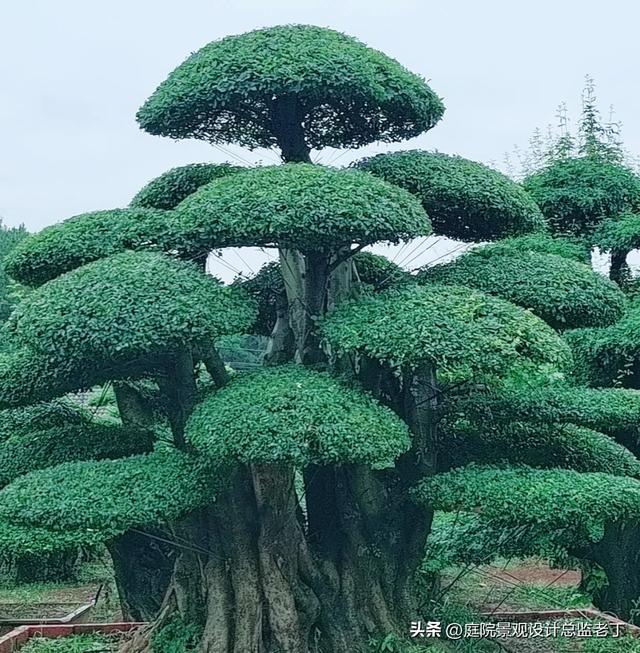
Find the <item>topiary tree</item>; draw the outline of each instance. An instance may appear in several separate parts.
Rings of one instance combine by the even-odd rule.
[[[124,458],[66,462],[16,478],[0,494],[0,543],[14,548],[32,532],[31,549],[105,540],[114,560],[123,603],[131,615],[154,615],[152,623],[127,645],[129,651],[150,651],[158,640],[185,647],[178,625],[201,653],[354,651],[373,638],[403,634],[420,609],[416,571],[420,568],[436,502],[416,502],[412,489],[446,469],[439,455],[448,432],[440,426],[448,395],[457,389],[501,389],[517,378],[558,384],[572,369],[571,350],[557,332],[530,311],[499,297],[457,285],[400,283],[381,289],[398,268],[358,253],[367,245],[429,235],[431,226],[423,198],[363,170],[335,170],[310,164],[310,149],[411,138],[433,126],[442,115],[442,103],[423,80],[355,40],[319,27],[290,26],[266,29],[212,43],[190,57],[158,89],[137,114],[141,127],[154,134],[279,148],[285,165],[243,170],[179,188],[181,202],[169,210],[132,207],[114,217],[94,218],[112,237],[91,238],[90,218],[80,230],[89,239],[75,248],[72,220],[51,230],[58,242],[44,258],[46,234],[25,240],[23,259],[12,271],[39,269],[33,285],[46,281],[18,307],[8,323],[13,348],[0,362],[0,399],[5,407],[43,400],[98,383],[113,381],[124,428],[150,426],[157,434],[169,423],[171,441],[156,442],[153,452]],[[434,220],[469,233],[519,234],[542,223],[535,206],[516,185],[475,164],[442,158],[444,165],[462,168],[461,177],[433,207]],[[280,259],[252,280],[226,287],[205,275],[202,267],[175,258],[203,261],[212,249],[251,245],[277,247]],[[271,329],[270,369],[230,375],[213,345],[221,336]],[[602,433],[582,431],[579,442],[564,441],[565,464],[589,466],[589,452],[607,455],[600,464],[615,474],[636,473],[636,460]],[[136,379],[152,380],[165,404],[163,420],[144,410]],[[152,555],[150,541],[172,546],[172,557]],[[132,215],[145,210],[139,230],[131,231]],[[540,439],[521,460],[539,454],[545,438]],[[479,176],[470,198],[464,183]],[[633,479],[611,475],[620,488]]]
[[[614,219],[628,211],[634,211],[640,203],[640,180],[634,172],[624,165],[599,157],[589,155],[575,158],[561,158],[523,180],[524,187],[539,205],[548,222],[550,228],[554,233],[587,239],[593,245],[593,232],[604,219]],[[623,280],[623,274],[629,249],[612,249],[610,276],[615,281]]]

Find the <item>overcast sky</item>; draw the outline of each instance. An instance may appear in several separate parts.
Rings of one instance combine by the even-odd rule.
[[[585,73],[594,76],[602,109],[614,103],[628,150],[640,155],[640,87],[638,80],[640,6],[630,0],[541,0],[528,4],[505,0],[319,0],[170,0],[3,0],[0,4],[0,216],[9,225],[25,224],[32,231],[84,211],[124,206],[149,179],[174,166],[199,161],[238,161],[208,144],[150,136],[137,128],[135,111],[169,72],[190,54],[212,40],[264,26],[286,23],[311,23],[341,30],[392,56],[413,71],[423,75],[446,103],[445,117],[432,131],[399,147],[435,148],[485,162],[499,161],[514,144],[525,145],[533,129],[553,121],[557,103],[567,100],[572,116],[577,113]],[[355,152],[324,152],[319,160],[339,164],[388,146],[373,147]],[[250,153],[237,147],[230,150],[243,161],[276,162],[275,152]]]

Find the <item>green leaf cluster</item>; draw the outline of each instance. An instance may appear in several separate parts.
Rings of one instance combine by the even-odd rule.
[[[380,154],[356,163],[358,167],[401,187],[416,195],[421,201],[432,222],[434,233],[469,242],[491,240],[538,230],[544,227],[544,220],[538,207],[519,185],[501,173],[480,163],[442,153],[413,150],[409,151]]]
[[[526,464],[532,467],[572,469],[583,472],[601,472],[613,475],[640,478],[640,461],[627,449],[605,434],[572,424],[536,423],[521,421],[512,421],[508,423],[496,423],[477,421],[467,417],[447,424],[440,441],[439,458],[441,468],[450,469],[474,462],[486,464],[497,463]]]
[[[381,241],[397,241],[430,234],[430,223],[418,200],[405,191],[361,171],[332,169],[316,165],[299,163],[257,168],[220,178],[202,187],[183,201],[175,210],[175,231],[178,238],[178,249],[190,249],[194,252],[205,252],[218,247],[235,246],[262,246],[277,245],[307,251],[337,248],[355,243],[369,244]]]
[[[193,510],[214,500],[219,481],[216,474],[200,460],[188,454],[174,450],[160,450],[153,453],[112,460],[70,462],[29,473],[18,478],[0,492],[0,524],[18,529],[54,532],[54,537],[81,544],[90,541],[107,540],[129,529],[161,524],[176,519]]]
[[[410,282],[412,279],[408,272],[401,267],[384,256],[368,252],[359,252],[352,257],[361,283],[375,291],[381,291],[398,284]]]
[[[633,210],[640,206],[640,179],[632,170],[620,164],[604,161],[600,158],[578,157],[558,160],[522,181],[524,188],[538,204],[548,222],[549,228],[555,233],[582,236],[589,236],[603,219],[615,216],[625,211]]]
[[[506,238],[487,245],[485,249],[491,248],[492,251],[505,250],[509,252],[515,252],[547,254],[551,254],[578,261],[587,265],[591,265],[591,247],[584,239],[563,237],[541,231]]]
[[[235,143],[251,148],[276,146],[280,120],[286,125],[294,122],[300,126],[307,146],[316,149],[328,147],[356,147],[378,141],[391,142],[413,137],[433,127],[444,112],[443,104],[422,78],[409,72],[394,60],[350,37],[330,29],[304,25],[286,25],[262,29],[212,42],[193,54],[169,75],[140,109],[137,116],[140,126],[149,133],[177,138],[199,138],[212,143]]]
[[[357,353],[386,362],[390,365],[415,367],[424,363],[434,364],[440,372],[466,378],[479,374],[505,375],[513,365],[566,367],[570,361],[570,353],[565,343],[549,326],[531,313],[504,300],[467,288],[434,284],[417,287],[412,285],[392,289],[339,306],[321,324],[322,334],[338,355]]]
[[[164,173],[151,181],[138,192],[130,203],[130,207],[137,208],[150,208],[168,210],[175,208],[181,201],[204,185],[220,177],[226,176],[241,170],[241,168],[227,163],[215,164],[200,163],[176,167]]]
[[[26,238],[8,255],[5,263],[7,272],[15,279],[30,286],[38,286],[64,273],[86,264],[118,253],[124,250],[149,249],[160,247],[159,242],[168,249],[170,240],[168,229],[168,213],[146,208],[131,208],[100,211],[82,214],[45,228],[41,231]]]
[[[209,345],[222,335],[239,332],[250,326],[255,317],[253,303],[237,288],[224,287],[191,264],[177,261],[158,253],[144,252],[126,252],[85,265],[49,282],[32,293],[13,314],[9,327],[19,342],[44,358],[51,365],[91,371],[103,378],[121,378],[113,375],[126,373],[127,365],[151,356],[180,351],[200,344]]]
[[[406,424],[390,410],[362,391],[344,384],[327,374],[295,365],[284,365],[237,376],[222,388],[212,393],[199,404],[187,423],[186,434],[194,448],[216,464],[243,463],[267,463],[284,462],[301,466],[312,464],[329,465],[363,464],[375,467],[387,467],[409,447],[410,441]]]
[[[604,251],[619,251],[628,252],[635,249],[640,248],[640,213],[625,212],[617,216],[602,221],[594,232],[593,239],[594,244]]]
[[[80,460],[90,460],[113,459],[151,451],[153,447],[153,436],[151,432],[138,430],[115,425],[86,422],[79,424],[62,425],[55,427],[34,429],[31,433],[11,436],[0,445],[0,487],[5,486],[16,478],[31,471],[54,466],[62,463]]]
[[[415,491],[416,499],[438,510],[475,512],[499,527],[528,527],[537,532],[556,533],[565,546],[580,545],[598,541],[602,538],[606,524],[619,521],[640,519],[640,482],[632,478],[601,473],[583,473],[572,470],[556,469],[536,469],[524,466],[516,467],[481,466],[472,465],[424,479]]]
[[[513,251],[503,248],[486,247],[473,250],[447,264],[424,268],[419,275],[420,281],[470,286],[507,300],[531,311],[556,329],[609,325],[621,317],[626,306],[626,298],[618,286],[583,264],[561,256],[531,252]]]
[[[615,385],[627,387],[639,387],[640,361],[640,302],[635,298],[629,309],[619,321],[607,327],[577,329],[567,332],[565,337],[573,352],[576,366],[576,378],[578,382],[593,386],[608,386]]]

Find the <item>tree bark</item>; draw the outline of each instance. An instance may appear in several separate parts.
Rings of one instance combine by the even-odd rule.
[[[107,548],[112,558],[116,585],[120,601],[123,619],[127,621],[149,621],[157,616],[169,584],[173,568],[173,559],[167,546],[149,536],[154,534],[141,532],[129,531],[107,543]]]
[[[594,604],[603,611],[614,614],[623,620],[638,622],[638,610],[640,599],[640,523],[634,522],[608,524],[605,529],[605,534],[602,540],[593,545],[587,557],[597,563],[604,571],[607,577],[607,584],[594,593]]]
[[[609,274],[609,278],[622,286],[630,279],[630,270],[627,263],[627,258],[628,252],[625,250],[611,250],[611,257]]]

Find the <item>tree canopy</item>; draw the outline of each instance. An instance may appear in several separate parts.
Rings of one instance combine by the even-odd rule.
[[[219,484],[216,474],[191,455],[176,451],[160,451],[116,460],[70,462],[29,473],[15,480],[0,493],[0,518],[4,523],[23,528],[43,528],[56,533],[68,531],[79,535],[97,533],[102,540],[107,540],[131,528],[164,523],[212,500]]]
[[[158,253],[126,252],[87,265],[66,274],[34,291],[13,314],[9,327],[17,340],[50,361],[57,361],[61,365],[74,365],[77,369],[114,370],[122,365],[126,367],[136,360],[193,345],[206,344],[226,334],[242,331],[254,320],[254,306],[237,288],[225,288],[212,278],[204,276],[193,264],[178,262]]]
[[[423,480],[416,492],[416,497],[437,509],[449,512],[459,510],[480,513],[484,519],[490,520],[496,525],[507,528],[517,525],[553,536],[566,547],[582,545],[602,539],[606,523],[640,518],[640,482],[631,478],[600,473],[583,473],[570,470],[541,470],[523,466],[517,467],[479,466],[471,465]]]
[[[153,248],[157,242],[164,243],[168,217],[165,212],[142,208],[90,212],[76,216],[31,235],[25,239],[11,252],[6,261],[6,270],[14,278],[27,285],[38,286],[64,273],[96,260],[119,253],[124,250]]]
[[[501,173],[482,164],[459,157],[436,152],[428,152],[415,150],[382,154],[359,161],[358,167],[401,187],[416,195],[421,201],[432,222],[435,233],[464,241],[483,241],[535,231],[544,227],[544,221],[537,205],[517,184]]]
[[[327,374],[294,366],[278,366],[259,372],[239,376],[204,400],[195,410],[187,425],[187,436],[196,449],[210,460],[220,464],[236,462],[253,463],[267,463],[288,462],[297,465],[334,465],[365,464],[376,467],[392,466],[394,460],[410,446],[407,425],[393,413],[363,392],[339,382]]]
[[[336,248],[354,243],[368,244],[380,241],[396,241],[429,234],[431,230],[428,218],[418,201],[406,191],[359,171],[341,171],[310,164],[293,163],[284,165],[259,168],[221,178],[205,186],[182,202],[176,209],[176,223],[183,242],[188,243],[196,251],[207,251],[217,247],[259,245],[277,245],[296,248],[304,251]]]
[[[230,164],[214,164],[200,163],[182,166],[174,168],[153,179],[137,193],[130,203],[130,207],[139,208],[151,208],[167,210],[175,208],[181,201],[204,185],[216,179],[233,173],[243,169]]]
[[[333,349],[339,354],[360,354],[386,362],[393,366],[416,366],[427,362],[433,364],[443,372],[465,377],[481,374],[503,374],[511,365],[520,364],[567,366],[570,356],[567,347],[550,327],[532,314],[505,301],[471,289],[434,284],[427,287],[413,287],[393,289],[340,306],[326,318],[322,325],[322,332]]]
[[[616,284],[596,273],[588,266],[562,256],[489,247],[474,250],[449,263],[423,269],[419,276],[421,281],[470,286],[500,297],[532,311],[556,329],[609,325],[621,317],[626,305],[625,297]]]
[[[640,181],[637,175],[624,165],[605,161],[598,158],[580,157],[559,160],[526,178],[523,183],[525,189],[537,203],[548,222],[550,229],[555,233],[579,236],[589,236],[597,225],[605,218],[614,216],[625,211],[634,210],[640,203]]]
[[[280,146],[282,130],[292,130],[294,123],[300,131],[299,137],[308,148],[355,147],[378,141],[396,141],[415,136],[433,127],[443,114],[444,108],[439,98],[420,77],[409,72],[394,60],[352,38],[330,29],[303,25],[289,25],[262,29],[212,42],[193,54],[169,75],[140,109],[137,116],[140,126],[149,133],[177,138],[198,138],[214,143],[236,143],[250,148]]]
[[[624,212],[619,215],[602,221],[595,231],[593,237],[593,241],[601,250],[608,251],[622,251],[627,252],[635,249],[640,248],[640,214],[628,212]]]

